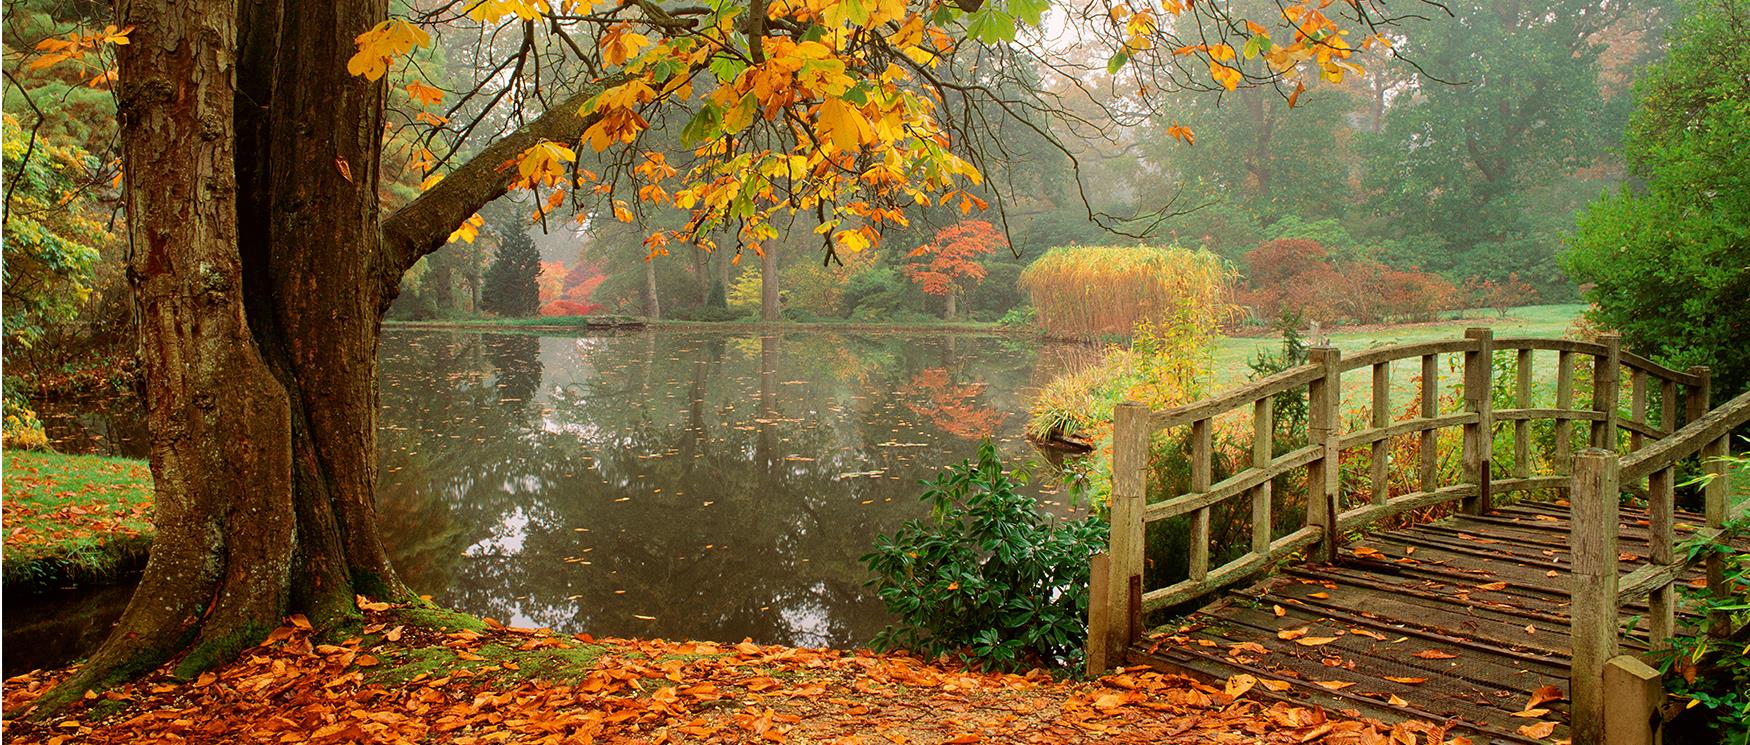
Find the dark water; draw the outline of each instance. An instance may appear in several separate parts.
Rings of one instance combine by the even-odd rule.
[[[1017,463],[1037,456],[1021,436],[1029,392],[1079,355],[1022,338],[977,335],[792,333],[766,336],[663,331],[578,337],[391,330],[383,339],[380,518],[398,568],[409,585],[444,605],[509,623],[604,635],[739,640],[805,645],[862,644],[889,621],[857,560],[877,536],[922,513],[916,482],[970,455],[988,435]]]

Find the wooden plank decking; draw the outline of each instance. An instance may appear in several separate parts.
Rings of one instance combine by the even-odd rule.
[[[1242,672],[1270,682],[1253,688],[1255,694],[1307,702],[1389,720],[1421,718],[1500,742],[1549,742],[1519,735],[1520,727],[1544,721],[1557,723],[1551,737],[1566,737],[1567,700],[1538,704],[1549,713],[1534,717],[1518,716],[1535,690],[1548,685],[1567,692],[1569,671],[1568,514],[1560,503],[1523,502],[1480,516],[1458,516],[1427,524],[1381,532],[1343,548],[1336,564],[1292,566],[1254,586],[1225,593],[1177,625],[1155,629],[1127,651],[1130,663],[1189,673],[1217,682]],[[1646,563],[1649,550],[1646,512],[1623,507],[1619,550],[1623,575]],[[1624,653],[1645,652],[1645,623],[1623,638]],[[1700,514],[1676,514],[1679,539],[1705,523]],[[1622,610],[1623,621],[1646,611],[1643,600]],[[1687,620],[1680,619],[1680,633],[1696,632]]]

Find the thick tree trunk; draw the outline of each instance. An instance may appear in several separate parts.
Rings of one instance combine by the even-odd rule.
[[[957,308],[958,290],[950,289],[945,298],[945,320],[950,321],[956,320],[957,316]]]
[[[187,649],[178,671],[187,675],[233,656],[268,633],[289,612],[303,613],[322,630],[333,630],[355,618],[354,593],[397,599],[411,596],[390,567],[375,518],[377,353],[382,318],[408,267],[441,244],[456,225],[505,191],[508,177],[496,166],[537,142],[574,140],[594,119],[576,113],[593,90],[580,93],[489,146],[442,183],[380,223],[377,189],[384,84],[349,75],[345,68],[357,35],[387,18],[387,0],[251,0],[118,0],[117,21],[136,30],[119,50],[118,96],[132,252],[128,271],[140,308],[140,337],[152,433],[156,539],[139,588],[112,634],[79,673],[38,701],[44,714],[92,689],[135,675]]]
[[[136,27],[135,43],[119,47],[118,111],[121,119],[131,251],[128,272],[139,306],[141,355],[147,386],[157,533],[144,576],[115,630],[80,672],[44,701],[52,706],[155,665],[193,642],[194,659],[229,655],[279,623],[285,607],[293,549],[291,431],[286,392],[263,361],[246,320],[244,270],[238,251],[238,188],[232,127],[235,21],[233,4],[217,0],[187,0],[177,3],[124,5],[119,23]]]

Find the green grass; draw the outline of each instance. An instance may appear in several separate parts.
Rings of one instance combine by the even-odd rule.
[[[68,584],[112,582],[143,565],[152,535],[151,517],[152,481],[146,462],[140,460],[8,450],[3,454],[3,499],[5,526],[0,552],[4,560],[4,582],[8,588],[38,589]]]
[[[1563,337],[1587,306],[1579,304],[1518,307],[1509,310],[1506,319],[1491,311],[1468,311],[1464,317],[1427,323],[1352,327],[1334,327],[1324,330],[1331,344],[1348,354],[1382,346],[1444,340],[1459,340],[1468,327],[1491,327],[1497,337]],[[1257,337],[1227,338],[1219,342],[1214,357],[1211,391],[1218,391],[1245,382],[1248,371],[1247,362],[1261,351],[1279,351],[1281,342],[1279,337],[1266,335]]]

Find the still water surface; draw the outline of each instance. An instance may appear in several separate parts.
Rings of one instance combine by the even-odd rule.
[[[593,634],[845,646],[864,643],[890,620],[864,583],[868,576],[858,561],[875,536],[924,513],[916,482],[972,454],[981,438],[991,437],[1015,463],[1037,456],[1021,435],[1029,393],[1086,351],[1038,344],[1029,338],[947,333],[865,334],[810,332],[735,335],[669,330],[577,337],[390,330],[382,343],[380,518],[397,567],[410,586],[447,606],[509,623]],[[112,443],[109,449],[138,450],[139,444]],[[57,435],[76,436],[64,420]]]

